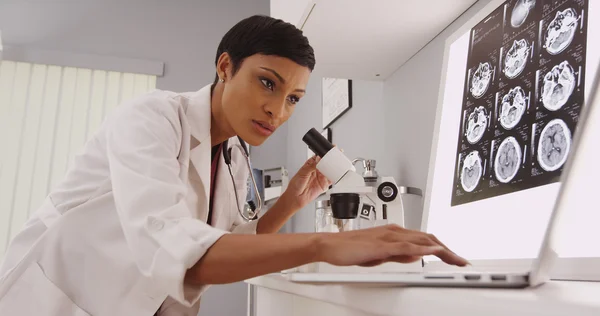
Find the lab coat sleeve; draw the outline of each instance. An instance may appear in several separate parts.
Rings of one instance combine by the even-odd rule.
[[[185,202],[187,187],[180,177],[181,169],[178,158],[182,139],[182,131],[179,108],[162,99],[146,97],[123,106],[118,114],[114,116],[107,130],[106,141],[107,153],[116,207],[128,245],[141,272],[154,280],[155,284],[174,299],[187,307],[195,304],[206,287],[191,287],[184,284],[185,274],[225,232],[210,226],[200,220],[193,217]]]

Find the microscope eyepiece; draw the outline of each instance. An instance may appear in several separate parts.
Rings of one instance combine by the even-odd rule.
[[[321,158],[325,156],[334,146],[320,133],[314,128],[311,128],[304,136],[302,139],[315,154]]]

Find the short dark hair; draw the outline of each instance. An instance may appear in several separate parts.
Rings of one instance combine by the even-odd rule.
[[[239,69],[244,59],[255,54],[272,55],[287,58],[302,66],[308,67],[313,72],[315,64],[314,50],[310,45],[308,40],[298,28],[291,24],[268,16],[260,15],[255,15],[242,20],[232,27],[223,37],[218,47],[215,62],[216,66],[219,58],[223,53],[227,52],[232,60],[234,76]],[[218,73],[215,79],[215,83],[219,80]]]

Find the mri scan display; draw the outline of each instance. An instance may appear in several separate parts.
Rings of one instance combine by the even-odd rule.
[[[463,188],[466,192],[472,192],[476,188],[480,181],[482,174],[482,160],[478,152],[479,151],[473,151],[464,158],[461,174],[461,184]]]
[[[467,127],[466,136],[469,143],[473,144],[478,142],[483,136],[488,125],[488,117],[485,108],[481,106],[474,109],[472,113],[470,113],[467,123]]]
[[[520,0],[516,2],[516,3],[513,9],[511,17],[511,24],[513,28],[517,28],[521,26],[526,20],[530,12],[533,8],[535,6],[536,0]]]
[[[495,160],[494,167],[496,177],[500,182],[505,183],[510,182],[516,175],[518,171],[522,157],[522,153],[519,145],[515,138],[510,136],[503,140],[498,149]]]
[[[567,61],[564,61],[558,65],[553,67],[551,71],[544,76],[544,81],[542,89],[542,100],[544,107],[551,111],[555,111],[564,106],[575,88],[576,80],[575,71]]]
[[[500,123],[504,129],[510,130],[514,128],[519,122],[525,111],[527,102],[527,98],[523,89],[519,85],[518,87],[513,88],[503,97],[502,101],[500,117]]]
[[[565,162],[567,158],[571,143],[571,132],[562,119],[555,119],[550,121],[541,132],[538,147],[538,162],[543,169],[547,171],[554,171],[561,167]]]
[[[480,98],[485,94],[489,87],[491,82],[493,70],[491,65],[487,62],[483,62],[485,63],[480,63],[476,71],[474,72],[470,90],[472,94],[475,98]]]
[[[567,48],[572,41],[576,32],[578,25],[578,16],[576,11],[572,8],[568,8],[557,12],[555,17],[548,26],[546,34],[545,47],[549,54],[555,55],[560,53]]]
[[[525,68],[527,61],[529,56],[530,46],[524,38],[520,40],[515,40],[506,55],[505,60],[504,72],[507,78],[512,79],[520,75]]]
[[[464,42],[451,42],[453,62],[460,63],[462,76],[455,75],[444,84],[452,89],[447,96],[462,97],[461,104],[443,102],[451,107],[456,122],[452,123],[452,135],[446,135],[450,129],[440,131],[439,137],[456,144],[451,177],[451,206],[455,207],[558,182],[570,151],[572,140],[589,87],[585,82],[594,76],[586,71],[591,68],[588,56],[597,57],[597,47],[589,45],[588,31],[595,27],[596,9],[590,7],[596,0],[500,0],[497,7],[473,26],[463,37]],[[463,54],[458,59],[454,55]]]

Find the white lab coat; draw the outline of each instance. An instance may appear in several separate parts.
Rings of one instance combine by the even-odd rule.
[[[213,204],[212,227],[206,224],[210,189],[211,145],[210,128],[211,122],[210,85],[196,92],[183,94],[163,91],[154,91],[121,106],[104,123],[99,131],[88,141],[82,154],[77,156],[64,181],[57,186],[10,244],[0,268],[0,315],[63,316],[76,315],[151,316],[161,307],[163,315],[197,315],[200,297],[207,286],[193,287],[184,285],[184,275],[224,233],[255,233],[256,221],[245,223],[237,211],[234,188],[221,154]],[[244,159],[239,150],[233,150],[232,165],[240,199],[245,199],[247,170]]]

